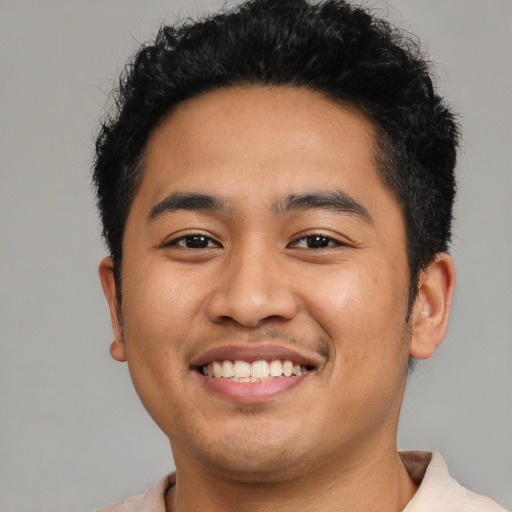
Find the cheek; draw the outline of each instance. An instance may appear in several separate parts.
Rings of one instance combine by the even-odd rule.
[[[122,300],[123,320],[123,336],[126,348],[128,367],[135,389],[145,407],[158,425],[163,426],[163,422],[172,420],[174,410],[184,393],[182,387],[182,376],[188,369],[184,363],[183,350],[197,311],[197,302],[186,283],[179,279],[180,273],[171,272],[167,264],[158,265],[153,262],[136,268],[126,265],[126,271],[123,275],[123,296]],[[166,419],[159,416],[161,409],[170,417]]]
[[[338,355],[348,363],[356,365],[364,359],[382,357],[392,347],[399,347],[403,337],[407,304],[408,281],[404,272],[398,272],[390,266],[376,263],[374,265],[361,267],[357,265],[348,266],[341,271],[338,269],[323,273],[315,279],[315,287],[310,289],[307,295],[307,310],[312,314],[331,340]]]
[[[179,272],[173,272],[169,265],[152,263],[138,268],[136,272],[128,272],[131,268],[127,266],[126,279],[123,275],[123,299],[124,337],[128,352],[136,350],[148,357],[154,354],[169,350],[179,350],[180,342],[185,339],[194,320],[201,308],[200,288],[192,286],[189,280],[183,278],[183,274]],[[152,350],[147,350],[150,344]]]

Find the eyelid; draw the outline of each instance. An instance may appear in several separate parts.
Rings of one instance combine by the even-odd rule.
[[[311,237],[320,237],[325,238],[329,240],[329,245],[323,249],[328,249],[334,247],[344,246],[349,245],[346,241],[341,240],[339,236],[335,236],[331,233],[327,233],[320,231],[313,231],[300,233],[296,235],[293,239],[288,245],[289,248],[298,248],[297,246],[298,242]]]
[[[192,230],[185,230],[174,234],[169,237],[163,242],[162,247],[170,247],[175,246],[187,248],[184,244],[183,246],[177,243],[187,238],[196,236],[203,237],[215,245],[212,246],[210,245],[204,249],[210,249],[214,247],[222,247],[222,244],[213,236],[209,233],[198,230]]]

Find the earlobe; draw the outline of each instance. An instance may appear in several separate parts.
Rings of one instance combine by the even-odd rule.
[[[112,358],[120,362],[126,361],[126,354],[124,342],[122,335],[121,310],[117,296],[117,288],[114,275],[114,263],[111,257],[106,257],[101,261],[98,269],[101,283],[104,294],[109,306],[114,339],[110,347],[110,353]]]
[[[431,264],[422,273],[419,280],[417,294],[411,317],[412,335],[410,350],[410,355],[417,359],[427,359],[433,354],[442,341],[446,333],[455,285],[455,271],[452,257],[445,253],[439,253]]]

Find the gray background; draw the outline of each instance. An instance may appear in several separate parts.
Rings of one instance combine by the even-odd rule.
[[[146,414],[131,387],[126,367],[109,359],[110,326],[96,271],[97,262],[104,254],[90,180],[92,144],[98,121],[117,72],[139,43],[150,38],[161,21],[199,13],[220,4],[216,1],[138,0],[0,0],[0,170],[1,327],[0,358],[0,511],[5,512],[63,512],[89,510],[139,492],[173,467],[167,441]],[[442,451],[455,477],[468,487],[491,496],[512,510],[512,407],[511,390],[512,274],[511,150],[512,142],[512,2],[506,0],[398,0],[386,4],[371,2],[383,14],[419,36],[438,67],[439,86],[461,113],[464,126],[464,146],[459,166],[460,182],[453,253],[458,267],[458,285],[451,327],[446,341],[432,360],[420,364],[409,382],[399,438],[400,447]]]

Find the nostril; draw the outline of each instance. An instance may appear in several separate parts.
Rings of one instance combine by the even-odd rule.
[[[259,326],[263,322],[275,320],[290,320],[297,314],[298,306],[295,297],[291,290],[285,286],[273,286],[269,289],[262,286],[259,290],[252,287],[236,287],[232,285],[226,290],[218,289],[209,296],[206,305],[206,313],[211,322],[224,324],[234,322],[244,327],[253,328]]]

